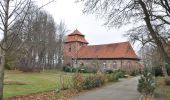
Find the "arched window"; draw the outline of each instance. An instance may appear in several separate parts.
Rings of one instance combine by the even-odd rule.
[[[83,67],[84,65],[84,63],[82,61],[80,64],[80,67]]]
[[[71,45],[69,45],[69,52],[71,52]]]
[[[113,61],[113,69],[117,69],[117,62],[115,61]]]

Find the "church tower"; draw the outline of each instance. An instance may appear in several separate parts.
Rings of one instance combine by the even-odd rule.
[[[72,60],[77,58],[77,54],[79,49],[83,46],[87,46],[88,44],[88,43],[85,38],[85,36],[76,29],[76,30],[67,36],[65,41],[64,44],[64,64],[68,64],[72,65]]]

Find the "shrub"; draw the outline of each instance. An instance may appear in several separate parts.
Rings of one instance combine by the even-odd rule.
[[[119,75],[117,74],[112,74],[112,81],[115,82],[119,80]]]
[[[107,80],[109,82],[114,82],[118,81],[119,77],[118,74],[113,73],[111,74],[106,74]]]
[[[144,95],[147,95],[145,96],[149,95],[153,95],[155,88],[155,82],[151,73],[146,69],[142,72],[142,74],[139,80],[138,81],[138,85],[137,90]]]
[[[118,78],[124,78],[125,77],[125,73],[122,72],[122,71],[118,71],[120,72],[115,73]]]
[[[64,72],[70,72],[70,68],[68,66],[64,66],[63,69]]]
[[[106,74],[110,74],[113,73],[113,70],[106,70],[105,72]]]
[[[153,67],[152,70],[152,74],[156,76],[156,77],[159,76],[163,76],[163,72],[161,68],[162,67]]]
[[[136,76],[137,75],[136,70],[134,70],[129,74],[132,76]]]
[[[92,75],[86,78],[85,79],[83,83],[83,88],[85,89],[89,89],[102,86],[105,82],[105,79],[103,75],[94,75],[96,76]]]
[[[82,75],[79,73],[75,73],[75,75],[73,77],[73,84],[74,88],[78,90],[79,91],[81,91],[83,88],[83,84],[84,80]]]
[[[167,69],[167,73],[169,77],[170,75],[170,67],[168,65]]]
[[[90,76],[86,78],[83,83],[83,88],[85,89],[89,89],[93,88],[93,82],[92,78],[94,78]]]
[[[164,83],[165,81],[165,85],[170,86],[170,79],[166,78],[165,77]]]
[[[101,74],[100,74],[96,76],[96,81],[99,82],[99,85],[95,85],[98,86],[104,85],[105,81],[105,76]]]
[[[63,69],[64,72],[76,72],[77,69],[73,67],[68,66],[64,66]]]
[[[76,68],[72,68],[72,72],[76,72],[78,70]]]

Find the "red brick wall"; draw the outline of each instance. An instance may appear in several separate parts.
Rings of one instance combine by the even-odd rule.
[[[64,56],[65,54],[64,60],[64,64],[71,63],[70,59],[71,61],[71,58],[76,58],[77,57],[77,53],[78,51],[81,47],[82,46],[87,45],[87,44],[79,42],[71,42],[69,43],[65,43],[64,48],[64,54],[65,52]],[[67,56],[66,57],[66,55],[67,55]]]

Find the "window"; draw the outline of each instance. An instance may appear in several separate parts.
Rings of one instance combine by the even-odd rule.
[[[115,61],[113,61],[113,69],[117,69],[117,62]]]
[[[80,43],[80,46],[83,46],[83,43]]]
[[[80,67],[83,67],[84,65],[84,63],[82,61],[80,64]]]
[[[69,52],[71,52],[71,45],[69,45]]]
[[[131,61],[127,61],[128,65],[130,66],[131,65]]]

